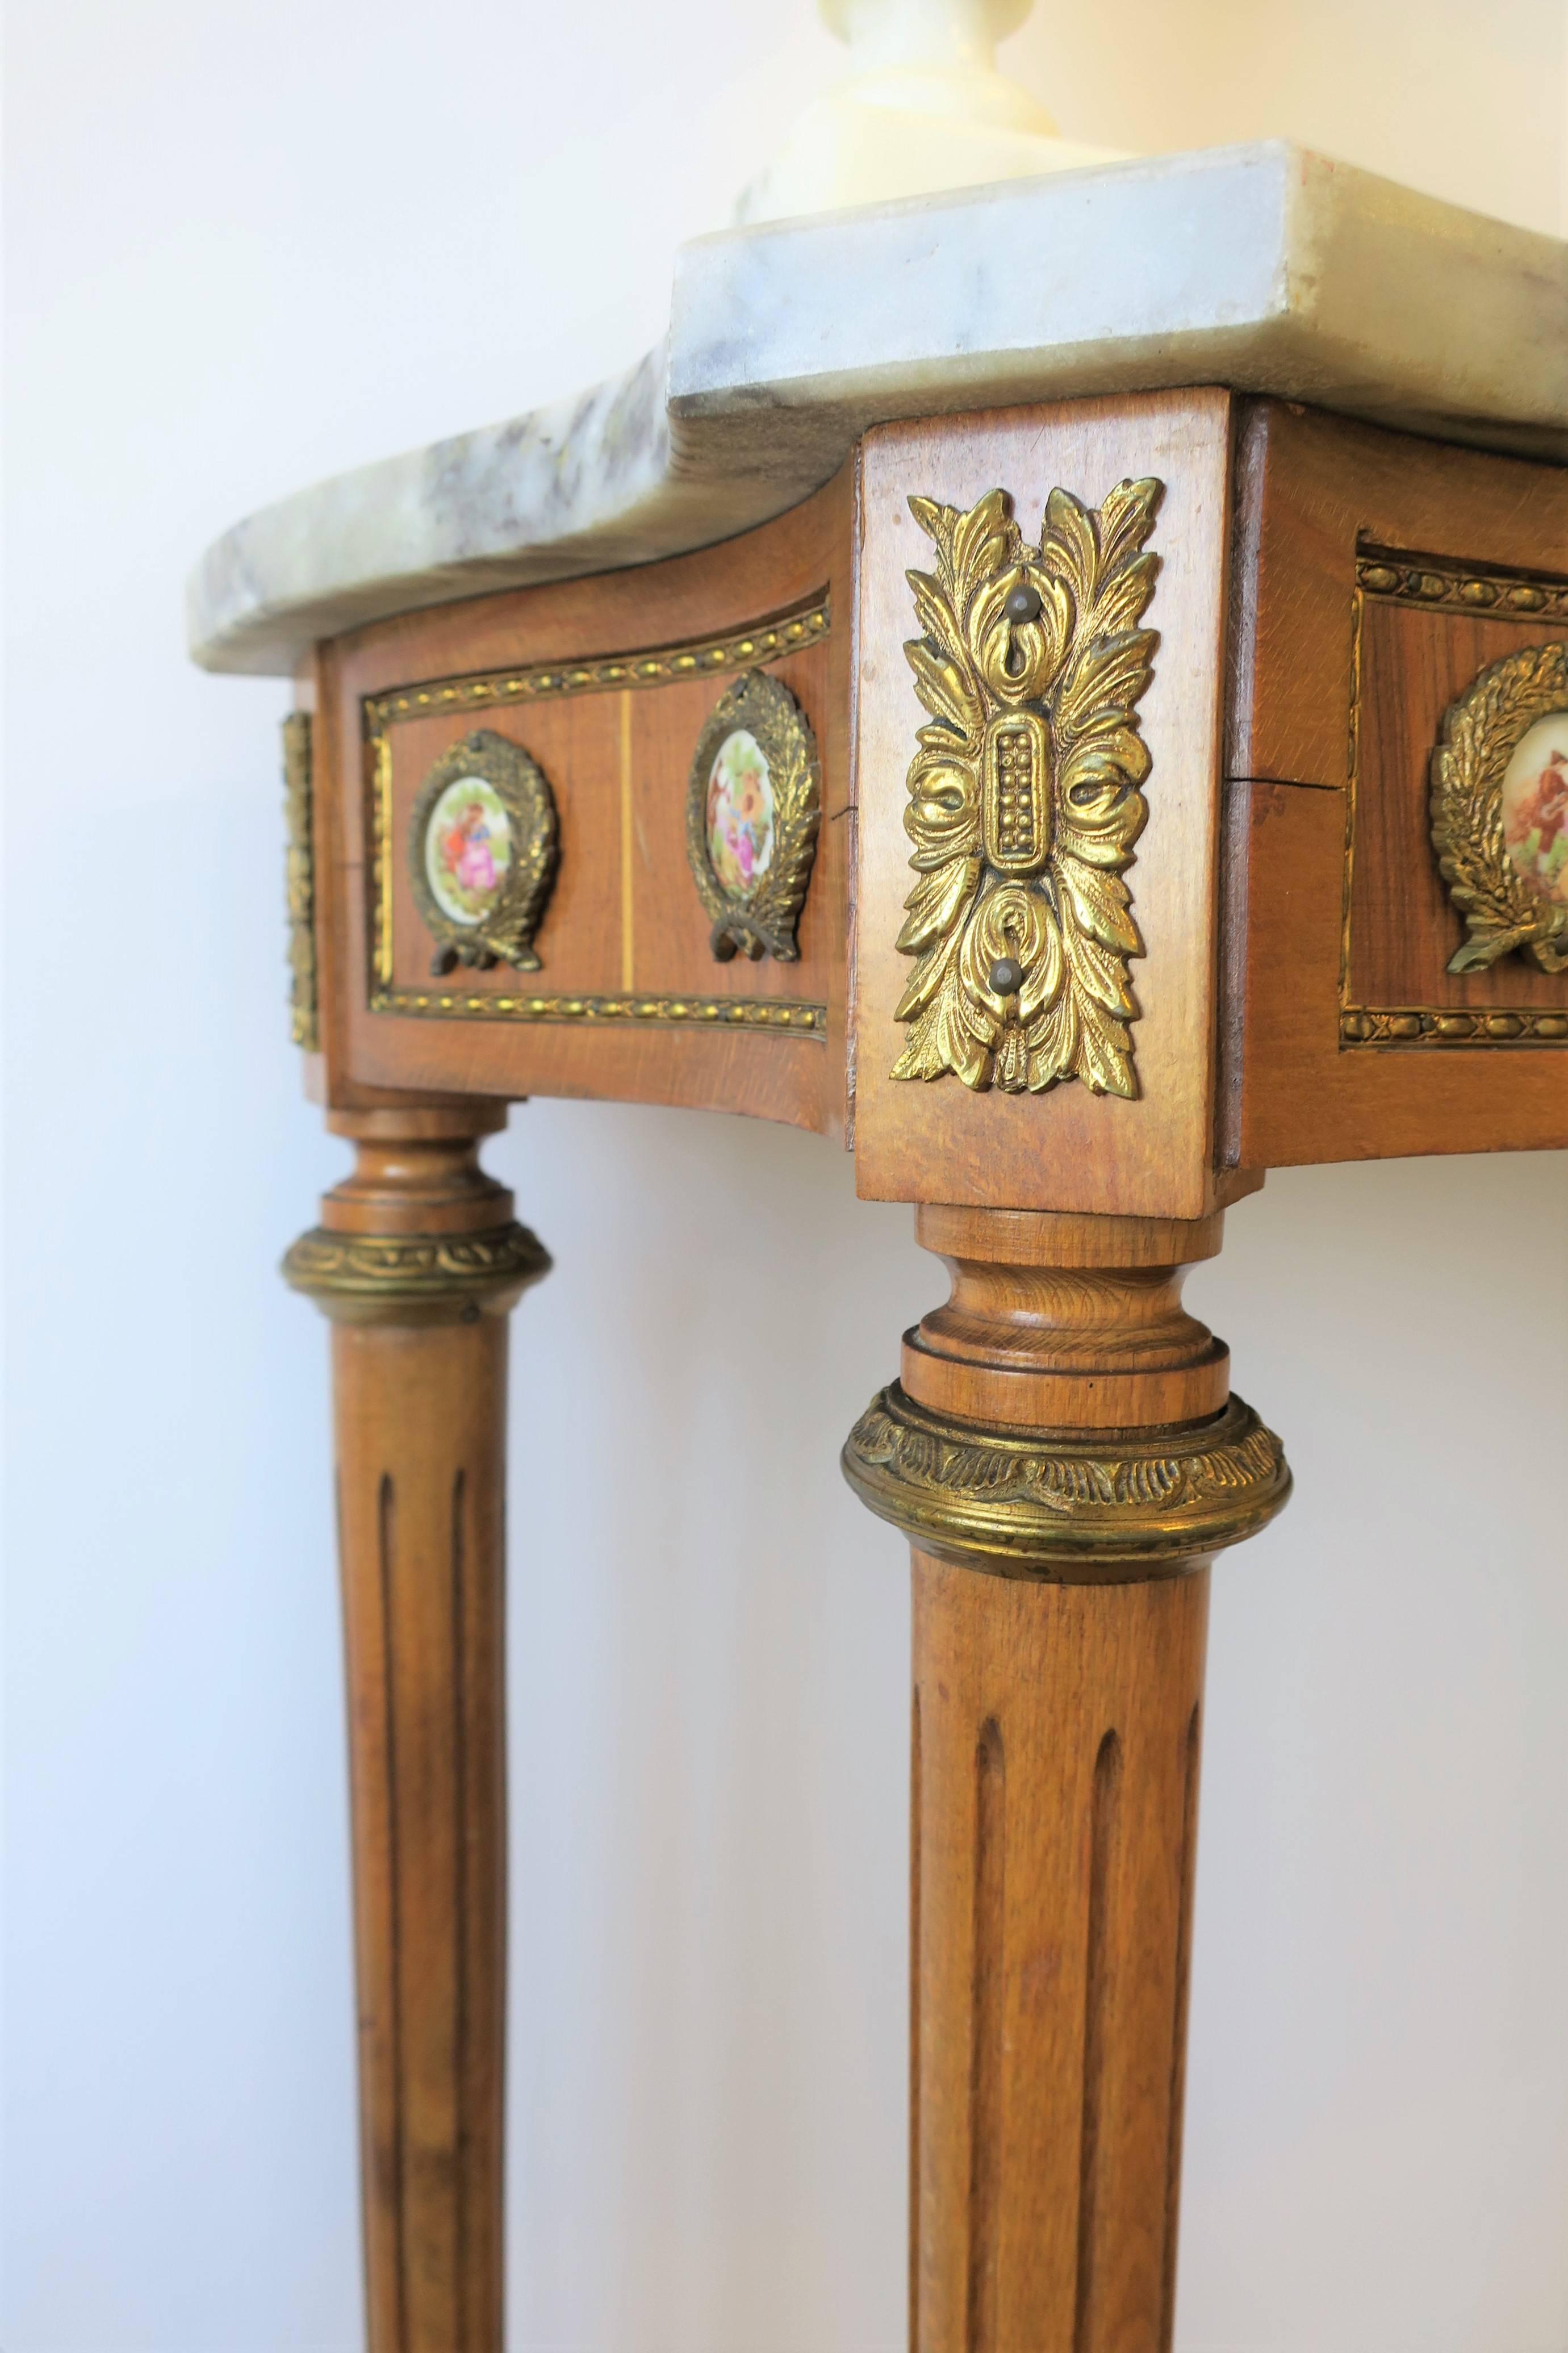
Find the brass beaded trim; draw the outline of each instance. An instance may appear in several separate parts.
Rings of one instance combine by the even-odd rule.
[[[373,739],[390,725],[449,711],[496,710],[563,695],[658,686],[764,664],[805,649],[828,635],[832,617],[828,600],[825,595],[805,607],[762,626],[687,644],[579,663],[555,663],[437,681],[367,698],[363,705],[366,733]]]
[[[1414,604],[1430,608],[1457,608],[1489,617],[1516,618],[1523,621],[1568,620],[1568,582],[1500,574],[1485,574],[1442,560],[1377,554],[1357,556],[1356,586],[1367,594],[1387,601]]]
[[[284,717],[282,731],[287,836],[286,890],[291,1040],[305,1052],[316,1052],[320,1047],[318,972],[315,939],[315,884],[313,832],[312,720],[310,712],[296,711]]]
[[[920,1406],[896,1383],[880,1393],[853,1429],[841,1457],[845,1476],[868,1508],[900,1527],[919,1547],[987,1573],[1061,1582],[1121,1581],[1179,1573],[1186,1564],[1252,1535],[1283,1507],[1292,1483],[1280,1442],[1245,1402],[1233,1395],[1220,1415],[1202,1423],[1135,1431],[1028,1435],[942,1419]]]
[[[1435,1047],[1476,1047],[1568,1045],[1568,1014],[1532,1009],[1468,1009],[1417,1008],[1348,1008],[1342,1012],[1340,1029],[1342,1044],[1351,1047],[1386,1045]]]
[[[710,1028],[758,1029],[769,1034],[826,1039],[827,1006],[805,1000],[671,995],[543,996],[389,989],[376,993],[372,1009],[433,1018],[494,1018],[515,1021],[629,1025],[684,1024]]]

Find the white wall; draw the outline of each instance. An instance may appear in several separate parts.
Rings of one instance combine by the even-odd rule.
[[[300,1100],[281,1007],[278,684],[203,679],[181,657],[182,574],[231,517],[315,474],[534,402],[629,358],[660,326],[673,242],[710,223],[836,55],[802,5],[557,8],[535,0],[12,0],[10,31],[9,1438],[5,2353],[343,2353],[359,2331],[345,1795],[329,1508],[324,1330],[272,1271],[342,1158]],[[900,1546],[840,1485],[837,1446],[941,1280],[898,1210],[856,1203],[849,1166],[817,1140],[722,1119],[537,1103],[489,1152],[558,1259],[515,1323],[513,1651],[514,1900],[510,2266],[513,2353],[862,2353],[900,2341],[907,1599]],[[1501,1157],[1284,1174],[1241,1210],[1194,1302],[1232,1342],[1239,1386],[1287,1435],[1300,1489],[1283,1521],[1217,1571],[1195,1962],[1181,2346],[1199,2353],[1563,2353],[1568,2345],[1567,1589],[1563,1570],[1564,1161]],[[1009,53],[1076,135],[1146,146],[1286,131],[1539,227],[1564,227],[1565,23],[1560,0],[1125,0],[1116,11],[1052,0]]]

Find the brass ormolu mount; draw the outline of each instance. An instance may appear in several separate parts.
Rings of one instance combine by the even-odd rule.
[[[1291,1481],[1279,1440],[1228,1388],[1228,1351],[1180,1304],[1186,1267],[1219,1250],[1223,1217],[1182,1221],[927,1207],[917,1210],[917,1238],[946,1261],[952,1295],[904,1338],[902,1380],[881,1392],[855,1426],[843,1453],[845,1474],[869,1508],[903,1528],[919,1549],[995,1574],[1063,1582],[1123,1581],[1180,1574],[1263,1526],[1286,1502]]]
[[[1000,488],[965,512],[928,497],[910,498],[912,514],[935,545],[935,573],[909,573],[922,635],[905,646],[927,718],[908,777],[911,866],[917,877],[896,945],[917,961],[895,1013],[908,1033],[892,1077],[930,1081],[952,1071],[975,1091],[1039,1092],[1076,1076],[1097,1093],[1136,1094],[1131,1025],[1138,1015],[1127,960],[1144,952],[1124,874],[1148,811],[1141,790],[1152,764],[1135,713],[1150,678],[1157,633],[1141,627],[1159,561],[1147,547],[1163,486],[1152,478],[1118,483],[1094,511],[1060,487],[1049,495],[1037,544],[1026,543]]]

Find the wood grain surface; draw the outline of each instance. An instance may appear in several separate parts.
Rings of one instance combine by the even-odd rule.
[[[976,1574],[913,1554],[914,1802],[911,1828],[911,2353],[1169,2353],[1173,2316],[1186,2014],[1208,1575],[1102,1588],[1019,1583]]]
[[[640,571],[487,597],[380,624],[320,649],[301,691],[314,704],[323,1059],[312,1084],[331,1103],[545,1092],[738,1109],[858,1139],[858,1182],[868,1195],[1121,1214],[1203,1216],[1269,1164],[1559,1143],[1568,1135],[1568,1078],[1561,1046],[1353,1045],[1340,1018],[1354,1007],[1552,1011],[1563,984],[1511,958],[1485,976],[1446,974],[1459,931],[1425,834],[1429,762],[1445,710],[1481,667],[1515,644],[1568,636],[1568,622],[1358,596],[1357,550],[1393,551],[1501,574],[1568,578],[1568,473],[1391,434],[1274,402],[1237,403],[1233,499],[1230,396],[1205,392],[1092,401],[876,428],[864,444],[858,525],[850,470],[794,513],[726,545]],[[904,570],[927,552],[906,505],[911,487],[963,504],[1001,485],[1030,530],[1058,481],[1091,503],[1140,470],[1167,483],[1152,543],[1162,564],[1148,619],[1160,637],[1140,723],[1154,760],[1130,883],[1147,954],[1134,959],[1136,1100],[1094,1097],[1079,1081],[1021,1098],[889,1078],[902,1036],[891,1014],[910,966],[894,946],[910,883],[904,781],[921,714],[901,649],[915,626]],[[530,991],[563,1004],[714,1001],[701,1018],[451,1019],[367,1009],[365,700],[399,687],[696,641],[796,609],[826,592],[835,617],[826,640],[770,663],[807,709],[823,754],[825,816],[797,964],[715,963],[686,862],[683,812],[690,751],[724,678],[566,696],[500,716],[552,777],[564,850]],[[428,944],[405,881],[407,808],[431,763],[482,715],[468,709],[409,718],[394,729],[395,982],[406,996],[430,987]],[[826,1007],[822,1035],[749,1030],[724,1009],[726,1000]],[[465,997],[521,994],[517,975],[464,976]],[[1276,788],[1320,795],[1324,806],[1284,811]]]
[[[507,1310],[521,1281],[491,1301],[320,1296],[331,1323],[339,1531],[349,1715],[367,2334],[370,2353],[500,2353],[503,2338],[503,2144],[506,1841],[504,1623]],[[325,1230],[336,1236],[456,1245],[506,1226],[511,1198],[477,1167],[476,1138],[503,1124],[505,1112],[481,1103],[458,1115],[437,1107],[334,1114],[333,1126],[357,1143],[357,1168],[323,1203]]]
[[[330,816],[322,902],[333,1008],[325,1037],[331,1099],[349,1100],[366,1088],[518,1096],[538,1092],[727,1108],[845,1134],[851,484],[847,472],[799,509],[739,541],[655,566],[437,608],[374,626],[323,649],[318,691],[333,742],[320,769]],[[406,885],[405,839],[411,801],[436,758],[476,725],[490,726],[520,742],[544,768],[559,809],[562,853],[554,891],[536,943],[543,968],[536,975],[463,975],[463,996],[780,999],[827,1008],[822,1034],[763,1032],[725,1020],[448,1018],[368,1010],[366,925],[368,794],[362,716],[367,698],[420,683],[577,663],[740,632],[826,596],[833,619],[823,643],[761,663],[799,699],[816,736],[822,768],[823,818],[796,963],[716,961],[686,854],[685,813],[689,764],[705,719],[738,670],[628,690],[615,687],[530,701],[525,710],[449,709],[392,727],[395,976],[401,990],[431,989],[430,945]]]
[[[337,1326],[332,1336],[342,1573],[350,1704],[368,2335],[371,2353],[498,2353],[502,2342],[502,2111],[505,2005],[504,1549],[505,1327],[485,1316],[473,1324],[408,1330]]]
[[[1115,1581],[1075,1581],[1072,1488],[1062,1486],[1062,1555],[1026,1578],[964,1550],[952,1527],[912,1543],[910,2148],[910,2343],[913,2353],[1169,2353],[1173,2325],[1185,2033],[1209,1567],[1202,1553],[1121,1566]],[[1072,1455],[1073,1440],[1158,1430],[1174,1450],[1203,1440],[1228,1396],[1228,1352],[1179,1303],[1182,1271],[1219,1250],[1223,1223],[988,1210],[946,1204],[920,1209],[916,1234],[949,1268],[952,1296],[905,1339],[903,1390],[939,1421],[955,1456],[982,1430]]]
[[[1239,436],[1227,702],[1219,1149],[1225,1166],[1252,1167],[1443,1152],[1535,1148],[1568,1144],[1568,1055],[1562,1043],[1436,1043],[1427,1024],[1404,1042],[1356,1044],[1344,1032],[1353,1008],[1568,1011],[1568,985],[1510,956],[1485,974],[1456,977],[1445,968],[1463,933],[1443,884],[1428,832],[1429,769],[1447,708],[1489,663],[1521,647],[1568,638],[1568,625],[1524,610],[1393,600],[1358,589],[1357,565],[1387,555],[1402,577],[1432,565],[1489,580],[1568,579],[1568,470],[1460,450],[1263,401],[1246,406]]]
[[[1220,745],[1230,396],[1203,392],[1088,401],[879,427],[864,442],[858,670],[858,892],[855,921],[857,1168],[861,1193],[876,1198],[1165,1217],[1201,1218],[1216,1205],[1213,1141]],[[1096,1095],[1077,1080],[1036,1096],[973,1092],[952,1075],[927,1083],[889,1078],[904,1038],[893,1014],[910,966],[895,946],[910,883],[906,776],[923,718],[902,648],[918,631],[905,570],[926,564],[930,545],[908,510],[911,493],[968,508],[994,487],[1008,491],[1026,538],[1036,535],[1048,492],[1058,484],[1092,507],[1121,480],[1153,475],[1166,486],[1151,544],[1161,565],[1145,624],[1159,632],[1152,682],[1138,712],[1153,764],[1145,792],[1150,813],[1127,878],[1147,954],[1133,961],[1135,1101]]]
[[[901,1377],[906,1393],[938,1414],[992,1426],[1095,1430],[1197,1420],[1222,1409],[1229,1392],[1229,1350],[1182,1306],[1183,1281],[1191,1265],[1218,1253],[1224,1221],[1219,1215],[1191,1223],[926,1206],[916,1211],[921,1246],[940,1255],[951,1274],[952,1295],[904,1336]]]
[[[1363,598],[1356,771],[1349,838],[1348,932],[1340,994],[1342,1006],[1461,1008],[1487,1011],[1525,1007],[1568,1016],[1568,983],[1516,955],[1484,971],[1454,976],[1447,966],[1467,934],[1443,880],[1432,845],[1429,811],[1432,759],[1447,710],[1490,664],[1528,646],[1568,641],[1568,624],[1428,610],[1369,596]]]
[[[1342,789],[1349,773],[1355,572],[1358,543],[1510,570],[1568,576],[1568,469],[1487,455],[1357,423],[1291,404],[1255,399],[1242,404],[1238,416],[1232,611],[1227,671],[1226,766],[1227,775]]]

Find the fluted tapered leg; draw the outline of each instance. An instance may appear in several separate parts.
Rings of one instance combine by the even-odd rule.
[[[931,1209],[920,1212],[920,1238],[949,1261],[953,1297],[905,1338],[903,1380],[880,1395],[850,1436],[845,1469],[865,1501],[911,1535],[912,1579],[910,2353],[1168,2353],[1173,2324],[1185,2030],[1210,1557],[1270,1518],[1289,1487],[1278,1441],[1228,1390],[1227,1354],[1180,1305],[1182,1261],[1218,1250],[1219,1219],[1183,1227],[1133,1220]]]
[[[1031,2347],[1093,2353],[1168,2344],[1173,2287],[1187,1970],[1208,1577],[1205,1570],[1176,1581],[1089,1587],[987,1579],[917,1552],[914,1560],[914,1661],[920,1747],[912,1857],[917,2020],[913,2034],[917,2347],[982,2352]]]
[[[499,1117],[430,1111],[339,1115],[332,1124],[358,1144],[359,1168],[324,1204],[323,1224],[291,1250],[286,1271],[331,1316],[339,1520],[350,1723],[363,2181],[370,2353],[499,2353],[502,2341],[502,2165],[505,1941],[504,1554],[507,1310],[548,1262],[531,1236],[510,1221],[510,1198],[477,1168],[476,1138]]]

